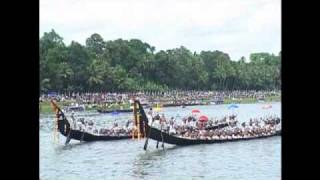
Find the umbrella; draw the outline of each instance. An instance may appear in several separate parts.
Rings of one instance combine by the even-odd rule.
[[[229,109],[239,108],[239,106],[235,104],[230,104],[232,105],[228,106],[228,110]]]
[[[203,115],[199,117],[199,121],[202,122],[207,122],[208,121],[208,117],[204,115]]]
[[[193,113],[199,113],[201,112],[197,109],[193,109],[192,112]]]
[[[272,108],[272,105],[270,104],[266,105],[265,105],[261,108],[264,109],[268,109]]]

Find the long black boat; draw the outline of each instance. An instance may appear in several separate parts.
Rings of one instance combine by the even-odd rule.
[[[72,129],[66,117],[59,107],[57,106],[55,102],[51,100],[51,102],[53,106],[56,113],[57,121],[57,128],[62,135],[66,137],[67,137],[66,142],[66,144],[70,142],[71,139],[82,141],[90,142],[91,141],[105,141],[116,140],[129,139],[133,137],[131,135],[127,136],[110,136],[100,135],[96,135],[86,132],[78,130]]]
[[[265,138],[281,135],[281,131],[278,131],[274,134],[266,136],[252,137],[236,139],[215,140],[211,140],[205,139],[206,140],[198,139],[191,139],[179,137],[172,135],[171,135],[156,128],[154,128],[148,125],[148,119],[145,113],[143,108],[140,104],[140,102],[136,100],[135,102],[136,104],[137,102],[138,106],[137,112],[138,111],[140,115],[140,117],[145,123],[145,131],[147,135],[147,138],[150,138],[159,142],[161,142],[183,146],[187,145],[206,144],[219,143],[236,141],[240,141]]]

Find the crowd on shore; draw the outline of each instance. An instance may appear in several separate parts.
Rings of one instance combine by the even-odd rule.
[[[205,100],[213,102],[222,102],[226,98],[235,99],[250,98],[254,98],[258,100],[263,100],[268,97],[273,96],[279,96],[281,91],[169,91],[165,92],[148,92],[126,93],[71,93],[57,94],[53,93],[49,94],[42,94],[40,97],[40,102],[49,100],[54,97],[58,102],[70,101],[74,101],[80,104],[92,104],[121,103],[128,103],[130,99],[134,97],[139,99],[143,103],[166,102],[170,104],[189,103],[201,101]]]

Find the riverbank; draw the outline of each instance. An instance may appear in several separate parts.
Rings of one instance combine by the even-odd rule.
[[[233,103],[240,104],[247,104],[260,102],[255,98],[240,98],[242,99],[238,98],[226,98],[225,97],[223,105],[224,104],[229,104]],[[277,102],[281,101],[281,96],[269,96],[271,97],[267,97],[261,102]]]
[[[95,111],[98,109],[103,110],[114,111],[124,109],[130,109],[130,104],[124,104],[120,105],[116,104],[112,104],[108,106],[102,106],[86,105],[85,108],[86,111]],[[39,102],[39,112],[42,114],[53,114],[53,110],[52,109],[51,104],[49,101]],[[76,103],[72,101],[66,101],[64,102],[58,102],[59,106],[63,109],[64,107],[72,105],[70,104],[72,103]]]
[[[223,104],[230,104],[234,103],[239,104],[245,104],[256,103],[259,101],[255,98],[231,98],[225,98]],[[39,102],[39,112],[42,114],[53,114],[52,108],[51,105],[49,101]],[[127,104],[120,105],[116,104],[113,104],[107,107],[103,107],[104,110],[109,110],[111,111],[123,109],[129,109],[131,105]],[[277,102],[281,101],[281,96],[270,96],[265,98],[264,102]],[[75,103],[72,101],[65,101],[63,102],[58,102],[62,109],[63,108],[66,106],[68,106],[72,103]],[[96,111],[98,108],[99,107],[91,106],[86,106],[86,110],[89,111]],[[209,100],[204,100],[204,102],[207,102]]]

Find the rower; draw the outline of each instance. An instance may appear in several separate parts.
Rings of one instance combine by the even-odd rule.
[[[127,120],[125,127],[128,128],[130,123],[130,120]]]
[[[80,118],[77,122],[77,126],[80,131],[82,130],[83,123],[82,122]]]
[[[73,129],[76,129],[76,119],[74,117],[74,113],[72,111],[71,117],[73,125]]]

